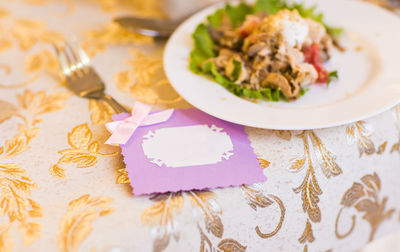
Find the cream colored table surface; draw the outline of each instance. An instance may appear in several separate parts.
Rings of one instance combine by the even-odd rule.
[[[75,97],[64,86],[51,45],[76,36],[93,58],[93,64],[107,84],[107,91],[124,104],[131,106],[135,99],[162,107],[186,108],[190,106],[175,93],[162,73],[161,56],[163,44],[154,43],[151,39],[126,32],[110,22],[111,17],[122,11],[151,16],[161,15],[155,1],[125,1],[129,5],[120,7],[113,1],[32,1],[2,0],[0,7],[0,251],[350,251],[358,249],[370,241],[400,229],[400,106],[371,119],[336,128],[301,132],[293,131],[275,131],[250,128],[246,129],[268,179],[264,184],[199,192],[195,191],[142,197],[133,197],[119,149],[102,144],[108,136],[103,124],[111,119],[112,110],[104,104]]]

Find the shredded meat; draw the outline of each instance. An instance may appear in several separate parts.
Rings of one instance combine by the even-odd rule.
[[[209,31],[219,53],[217,57],[211,60],[215,63],[218,71],[233,81],[246,87],[256,90],[263,88],[279,89],[290,100],[294,100],[298,98],[300,94],[301,88],[314,83],[321,79],[319,75],[321,72],[322,63],[318,66],[317,70],[315,64],[309,64],[304,54],[304,49],[316,44],[319,44],[319,56],[322,62],[324,62],[330,59],[333,46],[332,38],[328,35],[324,26],[310,19],[302,19],[296,11],[282,11],[282,13],[278,13],[279,17],[284,17],[288,16],[295,20],[299,20],[301,26],[303,30],[304,40],[302,43],[290,44],[281,30],[277,17],[256,15],[248,16],[242,25],[238,28],[234,29],[226,23],[227,18],[224,17],[223,25],[217,29],[210,26]],[[238,78],[234,78],[235,67],[234,60],[238,61],[242,64]]]
[[[240,53],[227,49],[220,49],[218,57],[207,60],[214,62],[216,67],[218,71],[226,76],[233,81],[236,81],[237,83],[241,83],[249,79],[249,73],[250,71],[247,65],[249,65],[248,64]],[[240,64],[241,68],[240,69],[240,73],[237,79],[234,79],[233,75],[235,68],[234,60],[241,63]]]
[[[299,95],[301,89],[299,85],[291,85],[287,79],[281,74],[277,73],[269,73],[263,81],[262,83],[262,87],[264,87],[278,89],[289,99],[296,99]]]
[[[318,74],[314,67],[311,64],[305,63],[301,64],[299,64],[294,67],[292,71],[293,71],[293,75],[291,75],[295,77],[291,80],[292,84],[302,87],[310,85],[316,82],[318,78]]]

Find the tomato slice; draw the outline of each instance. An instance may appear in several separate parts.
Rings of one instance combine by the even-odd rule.
[[[317,84],[318,83],[326,83],[328,79],[328,72],[323,65],[323,63],[320,56],[320,52],[321,52],[319,44],[315,43],[314,43],[310,46],[306,47],[303,49],[303,53],[305,58],[305,62],[306,62],[313,65],[316,70],[318,74]]]

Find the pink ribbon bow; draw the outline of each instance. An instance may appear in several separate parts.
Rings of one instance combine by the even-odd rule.
[[[111,145],[116,145],[125,144],[130,138],[138,127],[143,126],[147,126],[167,121],[171,116],[174,110],[172,109],[166,110],[149,115],[151,110],[151,106],[138,102],[136,102],[132,110],[131,116],[123,120],[109,123],[105,124],[107,129],[112,135],[105,143]]]

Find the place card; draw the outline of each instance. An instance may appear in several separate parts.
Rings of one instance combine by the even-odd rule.
[[[263,182],[266,178],[251,145],[243,126],[227,122],[216,118],[196,109],[184,109],[171,112],[168,119],[156,124],[146,124],[137,126],[127,142],[120,145],[133,190],[135,195],[205,189],[218,188]],[[114,124],[125,120],[131,116],[127,113],[114,116]],[[149,115],[151,116],[161,112],[156,112]]]

